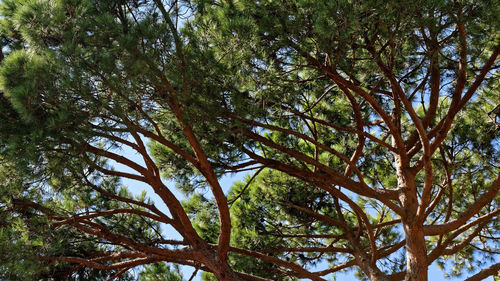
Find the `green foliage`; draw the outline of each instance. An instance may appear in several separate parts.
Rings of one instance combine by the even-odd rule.
[[[202,238],[206,241],[212,243],[216,243],[217,241],[219,226],[216,206],[214,201],[206,199],[204,196],[198,193],[194,193],[187,201],[183,202],[184,209],[188,215],[192,220],[195,229]]]
[[[306,0],[293,1],[215,0],[172,1],[118,0],[6,0],[0,2],[0,279],[13,280],[105,280],[120,272],[75,267],[74,262],[52,262],[54,257],[90,258],[108,252],[146,251],[155,263],[143,266],[138,280],[183,280],[179,267],[157,262],[166,250],[193,249],[195,258],[164,258],[175,263],[201,266],[214,272],[227,262],[214,255],[220,237],[226,198],[231,218],[230,246],[254,252],[254,256],[229,251],[227,263],[232,270],[275,280],[296,280],[304,276],[289,267],[297,266],[313,271],[318,264],[338,265],[355,261],[358,267],[349,267],[361,279],[369,278],[354,252],[371,254],[378,259],[370,265],[389,275],[405,270],[405,250],[396,247],[405,237],[398,214],[369,191],[401,192],[388,203],[403,206],[401,172],[412,174],[414,201],[423,202],[424,180],[422,141],[414,127],[420,123],[432,143],[437,142],[436,152],[429,156],[433,179],[429,197],[437,200],[426,217],[425,225],[444,224],[458,218],[488,190],[500,171],[500,132],[486,115],[499,101],[498,62],[494,62],[483,80],[479,74],[500,40],[500,5],[494,1],[424,1],[328,1]],[[498,248],[498,220],[489,220],[455,236],[449,233],[424,237],[428,253],[450,238],[448,249],[459,249],[451,255],[440,255],[436,262],[453,277],[495,261],[489,254]],[[145,194],[134,197],[118,177],[147,182],[169,208],[168,215],[159,212]],[[259,170],[231,186],[223,199],[216,181],[227,174]],[[184,236],[182,241],[167,240],[160,231],[164,222]],[[498,208],[498,197],[479,209],[473,218],[484,216]],[[477,80],[481,85],[463,109],[455,109]],[[172,181],[187,199],[180,204],[173,189],[167,187]],[[140,154],[140,161],[122,153],[124,146]],[[464,94],[454,93],[464,74]],[[408,155],[407,167],[401,168],[401,153]],[[459,25],[466,22],[466,36],[461,38]],[[205,272],[202,280],[216,280],[215,275]],[[401,90],[408,104],[403,104],[395,91]],[[125,209],[133,212],[108,214],[109,211]],[[381,252],[395,250],[379,258],[373,248]],[[395,148],[399,136],[406,147]],[[183,214],[196,230],[189,234],[189,226]],[[131,281],[132,275],[125,273],[120,278]],[[113,259],[102,260],[104,266],[113,264]],[[370,238],[368,226],[376,226]]]
[[[54,212],[78,212],[91,206],[98,209],[100,204],[105,210],[111,206],[104,206],[109,199],[92,197],[85,203],[82,195],[90,192],[77,185],[74,181],[70,183],[73,189],[65,189],[61,192],[45,187],[46,183],[35,180],[30,175],[16,169],[8,162],[4,160],[0,168],[1,187],[2,193],[1,201],[2,214],[0,218],[0,240],[1,280],[44,280],[48,278],[54,278],[58,280],[100,280],[111,277],[110,272],[86,268],[79,268],[75,271],[71,264],[50,262],[50,260],[40,260],[40,257],[61,256],[84,256],[90,253],[106,249],[90,236],[70,228],[64,227],[55,228],[49,226],[51,222],[50,215]],[[110,219],[105,221],[118,227],[119,223]],[[127,217],[128,221],[134,221],[139,224],[136,217]],[[124,274],[124,280],[131,280],[131,276]],[[61,187],[61,181],[54,187]],[[135,232],[131,228],[129,232]]]
[[[181,273],[178,264],[171,268],[164,263],[156,263],[144,267],[144,269],[139,275],[139,281],[182,281],[184,280]]]

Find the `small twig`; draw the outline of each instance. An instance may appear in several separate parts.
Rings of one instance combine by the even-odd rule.
[[[251,183],[256,177],[265,167],[266,166],[262,167],[255,173],[254,174],[251,178],[247,183],[240,193],[232,200],[229,202],[228,203],[230,206],[231,208],[233,203],[238,200],[249,186]]]
[[[130,269],[130,267],[125,267],[127,268],[124,268],[120,270],[114,275],[107,279],[106,281],[111,281],[122,276],[124,273]]]
[[[191,276],[188,281],[192,281],[196,275],[199,269],[198,267],[197,267]]]

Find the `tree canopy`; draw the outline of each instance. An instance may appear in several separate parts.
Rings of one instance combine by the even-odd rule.
[[[435,262],[450,276],[467,276],[469,280],[479,280],[499,273],[499,264],[500,112],[493,110],[500,102],[500,3],[495,0],[424,0],[410,1],[226,0],[5,0],[0,2],[0,226],[0,280],[183,280],[179,264],[204,272],[203,280],[329,280],[338,272],[351,271],[362,280],[428,281],[428,267]],[[154,202],[145,194],[133,195],[122,179],[147,184],[162,202]],[[246,176],[229,187],[221,186],[221,177],[237,174]],[[164,230],[170,226],[182,239],[172,239]],[[138,278],[130,270],[142,267]]]

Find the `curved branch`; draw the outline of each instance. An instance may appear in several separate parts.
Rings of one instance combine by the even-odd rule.
[[[280,132],[290,135],[292,135],[309,142],[334,155],[345,162],[347,164],[348,168],[354,170],[359,179],[362,184],[364,183],[363,175],[351,160],[337,151],[310,137],[304,134],[295,131],[282,128],[277,126],[265,124],[252,120],[242,118],[235,116],[237,119],[250,125],[262,127],[263,128]],[[252,132],[248,132],[247,134],[251,139],[253,135],[254,136],[258,137],[261,136]],[[235,132],[245,134],[243,130],[238,128],[232,128]],[[286,153],[292,156],[293,149],[292,151],[291,149]],[[320,163],[316,159],[310,158],[315,162]],[[279,144],[275,144],[275,148],[277,148]]]
[[[346,253],[354,253],[351,249],[335,247],[329,246],[325,246],[327,247],[298,247],[294,248],[290,247],[286,248],[280,248],[264,250],[263,249],[262,253],[273,253],[292,252],[312,252],[327,253],[331,252]]]
[[[250,185],[252,182],[265,167],[261,167],[258,171],[256,171],[248,181],[244,188],[241,191],[235,198],[228,202],[228,204],[232,206],[232,204],[238,200],[242,195],[245,191]]]
[[[322,276],[327,275],[332,273],[337,272],[344,269],[357,265],[357,262],[354,260],[352,260],[347,262],[336,266],[328,269],[316,272],[313,273],[320,276]]]
[[[361,173],[357,168],[355,164],[361,156],[365,143],[365,137],[362,135],[358,135],[358,141],[357,146],[348,163],[349,164],[346,168],[344,172],[345,176],[349,177],[353,170],[354,170],[360,181],[364,183],[363,177]],[[360,108],[354,97],[347,88],[343,87],[344,86],[339,85],[339,87],[347,97],[353,109],[356,122],[357,129],[360,131],[364,131],[364,127],[363,120]]]
[[[159,216],[144,211],[133,209],[112,209],[114,210],[109,210],[97,212],[87,215],[82,216],[78,215],[64,219],[61,221],[56,222],[51,225],[54,229],[60,226],[94,218],[116,214],[133,214],[150,218],[157,221],[169,224],[171,224],[172,220],[163,218]]]
[[[108,265],[103,264],[87,259],[76,257],[40,257],[41,260],[47,260],[63,262],[75,263],[80,264],[85,266],[85,267],[98,269],[105,270],[119,269],[133,267],[146,264],[157,262],[162,260],[161,257],[155,256],[150,257],[145,257],[129,260]]]
[[[500,173],[492,184],[490,188],[484,193],[466,210],[456,219],[446,223],[439,225],[430,225],[424,226],[424,235],[429,236],[443,234],[455,229],[461,225],[464,225],[470,218],[476,214],[485,206],[492,201],[500,190]],[[499,213],[500,213],[500,209],[495,209],[495,210],[487,214],[480,217],[472,222],[478,222],[483,221],[492,217]]]
[[[155,213],[162,218],[167,220],[171,220],[168,216],[156,208],[156,206],[152,204],[149,204],[129,198],[123,197],[109,192],[105,190],[90,182],[90,180],[85,176],[83,176],[86,182],[91,188],[105,196],[119,201],[136,205],[150,210]]]
[[[397,193],[393,190],[387,190],[371,188],[365,188],[358,183],[348,178],[343,177],[343,175],[339,177],[340,182],[333,178],[330,174],[316,173],[289,165],[283,163],[275,160],[262,157],[249,150],[244,148],[243,151],[250,157],[266,165],[266,167],[273,168],[305,181],[314,185],[321,185],[328,184],[341,186],[360,195],[365,196],[379,200],[382,202],[397,214],[402,215],[403,213],[402,209],[390,200],[397,200]]]
[[[499,273],[500,271],[500,263],[496,263],[482,270],[476,274],[464,280],[465,281],[478,281],[483,280],[490,276],[493,276]]]
[[[327,281],[316,274],[310,272],[306,270],[300,266],[292,262],[284,261],[278,258],[266,255],[258,252],[240,248],[230,246],[229,250],[232,252],[256,258],[261,260],[267,262],[281,266],[290,269],[296,273],[298,277],[304,278],[308,278],[315,281]]]

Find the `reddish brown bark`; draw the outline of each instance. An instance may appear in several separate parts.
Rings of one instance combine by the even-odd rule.
[[[426,246],[423,232],[422,225],[416,224],[406,224],[404,223],[403,227],[405,231],[406,245],[406,263],[407,267],[405,279],[407,281],[428,281],[428,272]]]
[[[244,123],[252,129],[233,127],[227,129],[305,165],[301,167],[274,159],[245,148],[243,152],[251,159],[228,168],[234,171],[260,164],[258,174],[264,167],[283,172],[327,192],[334,199],[338,218],[333,218],[312,209],[288,203],[283,204],[344,232],[340,235],[310,234],[279,234],[278,237],[347,239],[352,248],[330,246],[306,247],[288,247],[255,251],[230,246],[231,220],[228,203],[214,170],[214,165],[206,154],[199,135],[184,117],[183,107],[176,96],[187,92],[188,80],[184,82],[181,90],[176,90],[155,63],[136,50],[130,51],[145,61],[150,68],[157,73],[161,81],[152,86],[162,93],[188,144],[186,148],[180,148],[163,135],[159,125],[133,101],[128,100],[153,129],[146,129],[126,118],[120,120],[134,138],[134,142],[100,131],[99,136],[122,144],[136,150],[144,159],[144,167],[123,156],[86,143],[80,143],[82,152],[113,160],[134,170],[136,174],[96,167],[104,175],[124,177],[148,183],[168,207],[171,217],[159,211],[155,206],[112,194],[88,182],[93,189],[113,199],[145,208],[147,211],[132,209],[115,209],[70,217],[61,215],[31,202],[20,202],[16,208],[32,208],[47,215],[53,220],[52,227],[71,227],[131,250],[119,253],[95,253],[87,258],[75,257],[40,257],[44,260],[74,263],[80,266],[109,270],[119,269],[115,277],[135,266],[160,261],[189,265],[212,273],[220,280],[266,280],[252,275],[235,272],[227,263],[228,251],[274,264],[283,273],[300,278],[324,280],[324,275],[357,265],[370,280],[395,280],[428,281],[427,267],[442,254],[453,254],[467,246],[486,223],[499,214],[499,209],[489,210],[486,214],[478,215],[495,197],[500,189],[500,174],[469,208],[450,221],[453,201],[453,187],[447,160],[441,152],[446,172],[446,185],[449,189],[449,208],[443,223],[426,225],[426,219],[442,199],[445,189],[441,188],[433,198],[434,176],[432,158],[445,140],[459,111],[463,109],[479,88],[500,54],[500,43],[493,49],[489,58],[467,88],[467,39],[465,27],[459,10],[457,28],[459,39],[459,56],[457,81],[449,109],[434,126],[440,95],[440,64],[437,38],[433,35],[429,38],[422,31],[426,46],[430,49],[429,68],[421,82],[409,96],[392,71],[394,64],[394,34],[377,50],[376,37],[368,40],[363,48],[371,54],[383,76],[377,85],[359,85],[353,76],[341,73],[329,59],[324,62],[290,43],[310,64],[334,85],[310,107],[304,111],[281,104],[271,104],[304,120],[309,132],[285,128],[259,120],[250,120],[227,111],[227,117]],[[209,244],[198,235],[180,202],[162,181],[159,170],[142,141],[141,136],[149,138],[168,148],[191,164],[208,182],[217,206],[220,227],[218,244]],[[137,215],[172,226],[181,234],[183,241],[162,240],[164,244],[183,247],[174,251],[140,243],[122,234],[117,234],[92,220],[99,217],[125,213]],[[365,145],[369,141],[392,153],[397,174],[397,187],[368,186],[357,163],[366,152]],[[350,103],[355,123],[355,128],[341,126],[315,116],[310,111],[333,87],[338,87]],[[284,252],[333,252],[351,255],[349,261],[320,272],[310,272],[299,265],[267,254]],[[355,150],[346,156],[317,139],[315,125],[354,135],[357,139]],[[340,189],[346,189],[358,195],[376,200],[387,207],[397,219],[372,225],[365,211]],[[257,132],[253,127],[281,133],[294,137],[314,146],[314,156],[279,143]],[[377,265],[377,261],[400,249],[406,245],[406,270],[387,276]],[[378,230],[399,223],[403,226],[405,239],[381,248],[377,247]],[[412,100],[414,94],[426,84],[430,76],[430,92],[427,110],[422,119],[417,113]],[[185,79],[185,66],[181,43],[175,28],[160,1],[155,1],[168,22],[168,26],[174,35],[176,52]],[[343,173],[321,162],[318,156],[320,150],[341,160]],[[369,104],[377,120],[371,123],[363,119],[359,105],[363,103]],[[439,235],[440,245],[427,254],[425,236]],[[384,126],[386,136],[382,139],[364,130],[373,124]],[[474,280],[493,274],[500,267],[496,264],[467,279]],[[381,93],[390,99],[391,114],[372,94]],[[401,131],[403,115],[409,118],[414,130],[407,135]],[[355,223],[349,224],[343,214],[340,201],[352,211]],[[460,243],[455,245],[452,240],[474,226],[479,227]],[[82,58],[85,64],[99,76],[104,84],[111,85],[95,66]],[[423,168],[424,180],[416,183],[415,177]],[[389,85],[391,91],[378,89],[382,81]],[[392,145],[385,141],[389,135],[392,139]],[[111,264],[102,263],[110,260],[117,261]],[[420,159],[411,159],[420,153]],[[420,186],[422,195],[416,194]],[[368,241],[364,246],[361,237]]]

